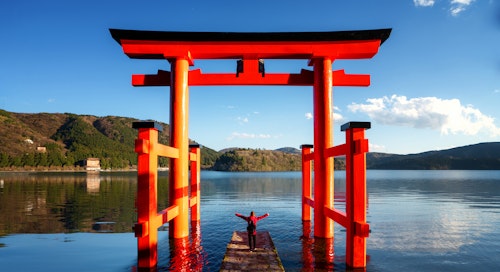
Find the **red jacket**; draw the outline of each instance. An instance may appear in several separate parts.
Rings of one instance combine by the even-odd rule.
[[[267,213],[263,215],[258,217],[254,216],[249,216],[249,217],[242,215],[238,213],[235,214],[235,215],[245,220],[248,224],[252,221],[255,226],[255,230],[253,231],[253,235],[256,235],[256,231],[257,223],[258,221],[267,217],[268,215],[269,217],[269,213]]]

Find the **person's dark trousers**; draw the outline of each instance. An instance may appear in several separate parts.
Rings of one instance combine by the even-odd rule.
[[[252,250],[256,248],[256,235],[254,235],[250,233],[248,233],[248,241],[250,249]]]

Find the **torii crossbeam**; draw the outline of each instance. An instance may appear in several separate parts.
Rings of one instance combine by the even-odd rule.
[[[170,86],[170,146],[178,155],[171,157],[169,185],[170,203],[178,212],[169,224],[170,238],[186,238],[189,234],[188,162],[189,158],[188,123],[189,94],[188,86],[228,85],[266,85],[313,86],[314,106],[314,152],[310,154],[314,161],[314,236],[322,238],[333,238],[333,220],[324,212],[333,207],[333,158],[328,154],[333,145],[332,124],[332,86],[369,86],[371,76],[363,74],[347,74],[342,70],[332,71],[332,62],[339,59],[370,59],[377,53],[380,46],[390,35],[392,29],[384,29],[355,31],[264,33],[196,32],[140,31],[130,30],[110,29],[111,35],[122,47],[125,54],[131,58],[140,59],[165,59],[171,63],[171,71],[159,70],[157,74],[149,75],[132,75],[133,86]],[[303,70],[297,73],[265,73],[264,59],[307,59],[314,70]],[[222,73],[204,73],[200,70],[189,70],[189,66],[193,66],[195,61],[204,59],[233,59],[238,61],[237,69],[234,74]],[[151,267],[156,265],[156,259],[150,256],[143,260],[139,256],[139,267]],[[347,263],[350,267],[364,267],[366,263],[364,254],[361,262]],[[145,252],[153,249],[142,248],[139,242],[139,252]],[[145,166],[137,165],[148,171],[152,171],[149,165]],[[157,229],[149,229],[143,233],[156,233]],[[156,241],[149,242],[156,252]],[[147,223],[143,226],[155,226]]]

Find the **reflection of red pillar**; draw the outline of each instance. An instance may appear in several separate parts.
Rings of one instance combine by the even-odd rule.
[[[333,145],[332,122],[332,63],[331,59],[326,58],[322,59],[313,59],[314,73],[314,136],[314,232],[314,236],[324,238],[333,238],[333,221],[325,215],[324,208],[325,206],[333,208],[333,168],[334,166],[332,157],[326,157],[326,150]]]
[[[203,249],[201,245],[201,233],[200,226],[199,222],[193,222],[190,232],[190,237],[171,239],[169,240],[170,252],[170,260],[168,270],[171,271],[203,271],[203,267],[206,262],[206,254],[204,254]]]
[[[171,61],[171,70],[170,107],[170,145],[179,150],[179,155],[178,159],[170,159],[169,184],[169,199],[170,205],[177,205],[179,209],[179,213],[169,225],[169,236],[173,238],[184,238],[189,236],[189,222],[188,175],[189,152],[188,131],[188,113],[189,105],[188,82],[188,75],[189,65],[188,60],[179,58]]]
[[[146,149],[136,148],[138,155],[138,183],[136,203],[138,219],[135,228],[136,233],[142,233],[135,236],[138,237],[138,268],[152,268],[157,266],[157,224],[158,219],[157,212],[157,197],[156,193],[157,189],[157,161],[158,156],[154,147],[156,145],[158,137],[158,132],[161,128],[152,123],[147,124],[137,124],[138,132],[138,138],[136,145]],[[140,143],[148,143],[143,145]]]
[[[190,271],[203,271],[203,267],[206,261],[206,255],[203,251],[203,247],[201,245],[201,229],[200,222],[198,221],[196,222],[192,222],[191,227],[191,252],[190,257],[191,267]]]
[[[311,207],[310,202],[312,199],[312,187],[311,178],[312,180],[311,163],[310,157],[311,153],[312,145],[301,145],[302,151],[302,221],[311,221]]]
[[[370,122],[351,122],[343,125],[341,129],[346,132],[346,143],[347,147],[346,162],[346,213],[349,225],[346,229],[346,262],[349,267],[358,268],[366,267],[366,239],[369,234],[369,226],[366,222],[367,197],[366,188],[366,160],[365,153],[368,152],[368,141],[365,137],[364,133],[366,129],[370,128]]]
[[[190,261],[191,251],[189,237],[182,238],[169,239],[170,256],[169,267],[168,267],[170,271],[192,271],[190,268],[191,264]]]
[[[314,257],[312,253],[314,242],[314,241],[311,237],[311,222],[309,221],[303,221],[303,234],[301,238],[302,242],[302,271],[314,271]]]
[[[314,270],[323,271],[333,271],[334,262],[334,248],[333,243],[334,239],[328,238],[320,238],[316,237],[314,240],[313,254],[314,258]]]

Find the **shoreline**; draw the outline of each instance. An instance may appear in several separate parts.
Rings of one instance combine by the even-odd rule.
[[[137,172],[137,169],[133,169],[111,170],[101,170],[97,171],[93,170],[91,171],[75,169],[73,170],[67,169],[69,170],[56,170],[52,169],[40,170],[17,169],[11,170],[0,169],[0,173],[78,173],[97,174],[102,173],[123,172]],[[161,171],[169,171],[167,170],[158,170]]]

